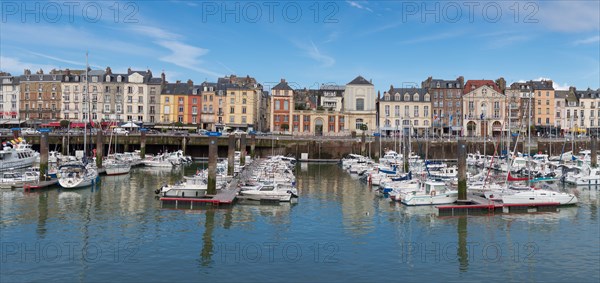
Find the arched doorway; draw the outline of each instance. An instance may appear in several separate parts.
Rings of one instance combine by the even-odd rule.
[[[467,135],[470,137],[475,136],[476,128],[476,123],[473,121],[469,121],[467,125]]]
[[[483,120],[480,124],[481,127],[480,136],[485,137],[489,136],[488,135],[488,121]]]
[[[494,121],[492,125],[493,136],[496,137],[501,135],[502,131],[502,125],[500,121]]]
[[[319,118],[315,119],[315,127],[314,131],[316,136],[322,136],[323,134],[323,124],[324,122],[322,118]]]

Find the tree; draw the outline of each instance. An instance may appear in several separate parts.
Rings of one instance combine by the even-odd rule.
[[[360,126],[360,130],[365,131],[369,130],[368,129],[368,126],[365,124],[361,124]]]
[[[183,126],[183,123],[178,121],[179,122],[175,122],[174,125],[174,126],[179,128]]]
[[[283,124],[282,123],[281,128],[283,131],[287,131],[289,128],[289,124]]]
[[[64,129],[64,128],[68,128],[70,124],[70,121],[66,120],[61,120],[60,123],[60,127]]]

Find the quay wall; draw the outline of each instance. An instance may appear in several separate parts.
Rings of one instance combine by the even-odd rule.
[[[308,153],[308,159],[339,159],[350,153],[365,154],[376,158],[379,148],[372,137],[367,139],[363,148],[360,138],[341,138],[329,139],[325,137],[305,137],[301,138],[287,137],[271,138],[273,137],[256,137],[256,156],[265,156],[273,154],[282,154],[300,158],[302,153]],[[186,154],[196,158],[208,158],[208,137],[196,135],[188,136],[147,135],[146,140],[146,152],[153,154],[181,149],[185,139]],[[590,148],[590,139],[580,139],[573,142],[561,140],[540,140],[533,141],[529,146],[523,142],[518,142],[517,151],[526,152],[530,147],[532,153],[542,152],[552,155],[558,155],[563,151],[570,151],[572,147],[576,153]],[[413,152],[429,159],[455,159],[457,155],[457,140],[415,140],[411,142]],[[61,152],[63,147],[68,147],[71,154],[76,150],[83,149],[84,136],[69,136],[64,145],[62,136],[52,134],[49,138],[49,150]],[[495,149],[495,143],[499,144],[497,149],[499,153],[506,150],[507,144],[476,139],[466,139],[468,153],[480,152],[492,155]],[[131,135],[117,137],[117,152],[140,150],[140,136]],[[227,137],[219,137],[217,140],[219,157],[227,157],[228,141]],[[396,149],[401,152],[400,143],[389,140],[381,140],[381,149]],[[110,139],[110,136],[104,136],[104,152],[114,152],[115,141]],[[27,136],[26,140],[33,144],[34,149],[39,150],[40,136]],[[95,148],[96,137],[93,136],[86,141]],[[250,142],[248,142],[246,151],[250,153]],[[514,150],[514,143],[511,143],[510,150]],[[239,137],[236,142],[239,148]],[[3,140],[8,138],[3,136]]]

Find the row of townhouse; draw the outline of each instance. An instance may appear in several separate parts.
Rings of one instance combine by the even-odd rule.
[[[568,132],[597,132],[600,127],[600,90],[555,90],[551,80],[516,82],[507,87],[504,79],[492,80],[464,80],[463,76],[453,80],[426,78],[419,87],[415,85],[398,88],[392,86],[381,94],[376,92],[371,81],[359,76],[345,85],[325,84],[314,90],[294,89],[283,79],[268,91],[263,91],[263,86],[250,76],[240,77],[233,75],[220,78],[215,82],[206,82],[196,85],[192,81],[168,83],[164,73],[155,78],[150,70],[138,71],[128,69],[126,73],[113,73],[109,67],[103,70],[53,70],[46,74],[41,70],[35,73],[25,69],[23,76],[12,76],[7,73],[0,73],[0,124],[25,122],[34,125],[65,119],[72,121],[98,121],[141,122],[147,125],[182,123],[210,130],[237,129],[282,132],[311,135],[345,135],[353,131],[379,131],[388,135],[395,131],[409,131],[415,134],[433,133],[478,136],[493,136],[508,131],[525,131],[529,124],[535,134],[556,134]]]

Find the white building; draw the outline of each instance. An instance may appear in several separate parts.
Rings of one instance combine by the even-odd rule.
[[[361,133],[361,125],[366,125],[368,133],[376,130],[377,125],[376,120],[376,100],[377,96],[374,89],[374,85],[361,76],[360,75],[346,85],[344,96],[344,114],[346,114],[348,118],[346,121],[347,129]]]
[[[487,85],[483,85],[467,93],[463,97],[463,112],[465,116],[463,120],[463,128],[467,136],[487,136],[487,137],[499,135],[502,131],[507,130],[505,123],[506,103],[506,96]]]
[[[6,123],[10,121],[18,120],[19,114],[19,104],[20,90],[19,77],[12,76],[8,73],[0,74],[0,124]]]

